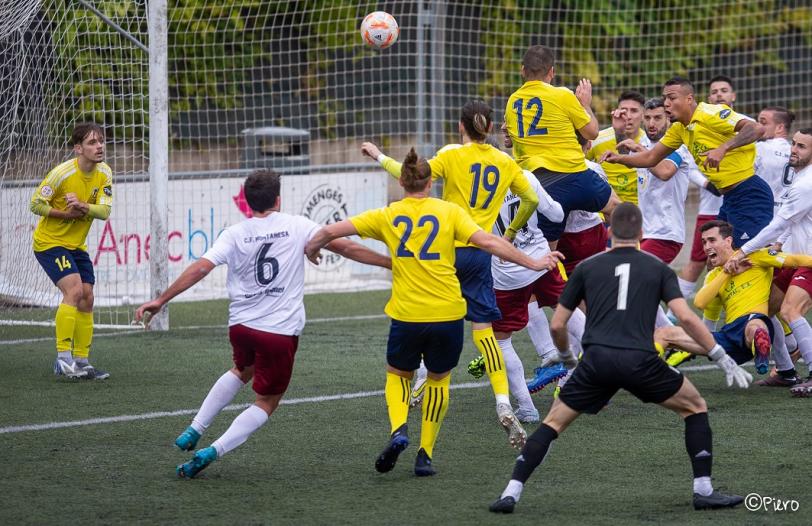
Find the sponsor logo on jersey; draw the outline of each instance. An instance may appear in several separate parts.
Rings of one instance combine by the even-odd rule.
[[[112,188],[108,186],[107,186],[103,188],[103,192],[106,196],[111,197],[112,195]]]
[[[722,119],[726,119],[732,112],[732,110],[728,109],[724,109],[719,112],[719,117]]]
[[[48,185],[44,185],[40,190],[40,195],[45,198],[50,198],[53,194],[53,189]]]
[[[332,184],[323,184],[313,189],[305,199],[301,214],[314,222],[325,225],[336,223],[349,217],[347,198],[340,186]],[[345,258],[336,254],[324,251],[321,264],[314,268],[323,271],[330,271],[344,264]]]

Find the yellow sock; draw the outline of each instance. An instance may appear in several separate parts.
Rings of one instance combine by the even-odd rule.
[[[92,312],[87,312],[77,311],[74,333],[74,349],[73,353],[74,359],[88,360],[93,334],[93,316]]]
[[[788,335],[792,333],[792,329],[790,328],[788,324],[781,316],[777,316],[777,318],[781,324],[785,335]]]
[[[666,361],[668,365],[675,367],[687,360],[692,356],[690,353],[683,351],[678,351],[673,353],[672,353]]]
[[[57,352],[70,352],[73,347],[73,340],[76,322],[77,307],[60,303],[55,316],[56,331],[56,344]]]
[[[509,387],[504,360],[501,350],[495,339],[492,327],[487,329],[473,330],[473,339],[476,347],[484,358],[487,373],[494,393],[497,398],[497,402],[504,402],[509,403]]]
[[[409,407],[411,384],[410,380],[387,371],[386,378],[385,395],[391,427],[391,434],[407,422]]]
[[[420,447],[423,448],[431,459],[433,456],[433,449],[442,423],[448,409],[449,399],[450,374],[441,380],[435,380],[429,377],[426,382],[424,396],[422,404],[422,423],[420,439]]]
[[[659,357],[664,359],[666,350],[661,344],[655,341],[654,344],[656,350],[657,350]]]

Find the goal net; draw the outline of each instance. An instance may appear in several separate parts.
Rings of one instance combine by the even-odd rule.
[[[282,209],[327,224],[399,198],[398,184],[360,154],[360,142],[369,140],[400,160],[412,146],[426,156],[445,144],[458,141],[457,122],[462,104],[474,96],[487,100],[500,123],[508,95],[521,84],[519,69],[522,53],[532,44],[548,44],[558,55],[556,83],[572,87],[584,76],[594,84],[594,108],[603,127],[620,91],[636,88],[647,97],[659,95],[663,81],[677,74],[693,79],[704,98],[708,79],[720,73],[734,78],[738,94],[736,109],[753,117],[766,105],[786,105],[798,115],[795,127],[812,125],[812,7],[804,0],[711,0],[648,2],[540,2],[436,0],[385,2],[337,0],[176,0],[168,7],[169,181],[166,189],[169,217],[166,240],[149,240],[148,107],[149,58],[137,43],[147,45],[146,0],[104,1],[6,0],[0,26],[0,318],[36,318],[22,306],[54,307],[60,297],[30,253],[30,236],[37,219],[27,210],[31,192],[49,169],[70,154],[66,139],[74,123],[89,118],[104,124],[116,191],[111,220],[94,224],[87,245],[97,270],[96,303],[108,306],[109,323],[128,323],[133,305],[149,295],[149,247],[166,242],[170,280],[207,250],[222,229],[247,216],[240,183],[251,170],[268,167],[283,173]],[[370,289],[389,286],[389,273],[332,257],[320,268],[307,266],[308,292]],[[402,27],[398,43],[382,52],[362,44],[357,28],[365,14],[379,9],[391,13]],[[225,298],[224,272],[216,273],[180,299]]]

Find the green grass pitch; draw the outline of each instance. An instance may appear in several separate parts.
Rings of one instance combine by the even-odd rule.
[[[672,413],[620,393],[599,416],[581,418],[555,442],[547,459],[531,478],[513,516],[494,516],[486,510],[508,480],[516,454],[496,421],[492,393],[486,384],[455,390],[452,385],[472,382],[464,368],[476,352],[468,339],[460,366],[453,372],[450,408],[434,452],[438,476],[420,480],[411,473],[419,430],[419,412],[410,414],[411,444],[391,473],[375,473],[373,461],[387,440],[388,423],[382,394],[283,405],[250,440],[191,480],[176,479],[174,467],[191,456],[173,447],[174,437],[187,426],[192,414],[0,434],[0,524],[541,524],[807,524],[812,505],[809,474],[812,435],[809,431],[810,399],[791,399],[786,389],[751,388],[748,392],[725,387],[723,373],[714,369],[686,373],[707,399],[714,436],[714,485],[723,490],[799,501],[798,512],[733,511],[695,512],[691,506],[691,469],[684,447],[682,422]],[[99,333],[91,358],[113,376],[105,382],[60,381],[52,376],[52,329],[0,327],[0,351],[4,365],[0,382],[0,428],[196,409],[212,384],[230,365],[225,302],[174,304],[170,320],[175,328],[167,333]],[[293,379],[286,400],[383,390],[388,321],[381,315],[388,292],[307,296],[309,323],[301,338]],[[222,412],[199,444],[205,447],[227,428],[237,411]],[[515,345],[529,372],[536,360],[527,336],[519,334]],[[543,415],[552,401],[549,387],[534,398]],[[254,393],[246,387],[234,403],[250,403]],[[365,317],[356,319],[317,321],[331,317]]]

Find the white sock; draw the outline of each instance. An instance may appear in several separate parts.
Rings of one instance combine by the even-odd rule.
[[[570,347],[573,351],[576,357],[579,357],[582,351],[581,342],[585,328],[585,314],[580,309],[576,308],[573,312],[567,324],[567,328],[569,336],[569,341]]]
[[[528,310],[529,320],[527,328],[529,335],[538,355],[543,362],[545,358],[556,355],[557,350],[551,336],[548,321],[543,309],[538,306],[537,302],[534,301],[528,304]]]
[[[693,296],[696,284],[696,281],[692,282],[684,279],[678,276],[678,284],[681,292],[684,298],[688,298]]]
[[[802,317],[793,321],[788,324],[795,336],[801,355],[809,368],[811,376],[812,374],[812,328],[804,317]]]
[[[798,348],[798,344],[795,337],[793,333],[785,334],[785,343],[789,352],[795,352]],[[784,330],[782,325],[781,332],[785,331]]]
[[[244,385],[240,378],[229,370],[220,377],[212,387],[203,402],[198,412],[191,423],[191,427],[201,434],[207,429],[213,420],[220,411],[231,402],[237,393]]]
[[[657,313],[655,323],[655,328],[658,328],[667,326],[671,326],[675,325],[669,320],[661,305],[658,305]]]
[[[268,419],[268,414],[262,409],[255,405],[251,405],[236,417],[230,426],[222,436],[211,445],[216,449],[218,458],[239,446],[245,442],[249,436],[262,426]]]
[[[711,482],[711,478],[708,476],[704,477],[698,477],[693,479],[693,492],[703,496],[710,496],[713,492],[713,488]]]
[[[502,494],[500,498],[504,498],[509,496],[514,498],[517,503],[520,499],[523,488],[523,483],[515,479],[511,479]]]
[[[518,403],[520,409],[530,410],[535,408],[525,380],[523,364],[517,354],[512,344],[511,338],[504,340],[496,340],[502,351],[506,367],[506,371],[508,379],[510,392],[515,398]]]
[[[777,371],[786,371],[794,368],[794,367],[785,343],[785,337],[782,325],[776,316],[771,316],[770,320],[772,323],[774,331],[774,339],[772,349],[772,358],[774,359]]]
[[[73,364],[74,360],[72,356],[72,351],[60,351],[56,354],[58,355],[58,359],[60,359],[64,361],[69,364]]]

